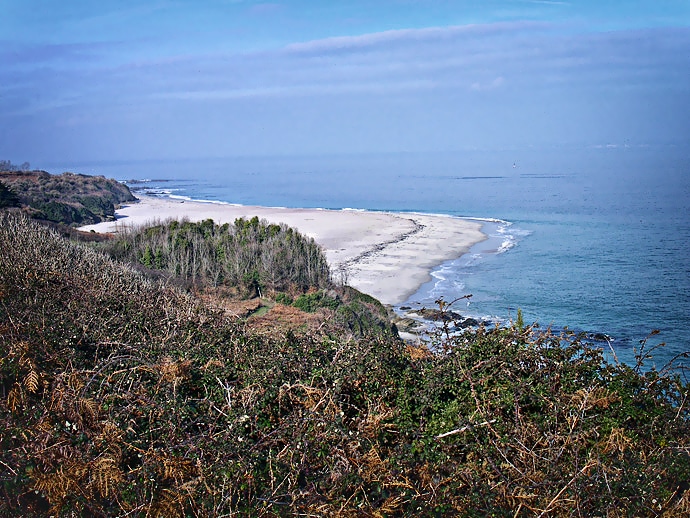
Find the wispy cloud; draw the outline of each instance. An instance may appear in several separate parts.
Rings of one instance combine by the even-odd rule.
[[[492,90],[501,87],[505,83],[505,79],[502,77],[497,77],[491,81],[487,83],[473,82],[470,89],[477,91],[481,91]]]
[[[544,29],[550,27],[550,24],[542,22],[507,22],[502,23],[475,25],[466,25],[439,27],[432,27],[417,29],[398,29],[360,35],[335,37],[291,44],[284,47],[287,52],[310,54],[315,54],[332,51],[351,50],[357,50],[380,47],[391,44],[416,44],[422,42],[442,43],[460,39],[488,37],[502,34]]]
[[[256,128],[255,138],[265,141],[264,134],[289,138],[273,128],[327,124],[335,136],[341,125],[353,128],[352,135],[359,135],[360,125],[370,125],[371,136],[385,132],[390,120],[401,120],[395,131],[407,122],[413,135],[417,126],[429,139],[451,141],[438,122],[439,118],[471,142],[480,144],[481,130],[491,139],[503,131],[507,143],[518,133],[543,131],[548,137],[557,121],[594,120],[620,97],[629,96],[628,109],[661,97],[674,90],[687,98],[690,81],[690,27],[595,33],[545,23],[519,22],[397,30],[300,42],[260,52],[231,52],[216,48],[211,52],[142,57],[132,46],[41,45],[0,47],[0,129],[37,121],[77,134],[106,128],[153,133],[194,139],[192,132],[208,133],[205,124],[212,119],[218,128],[230,128],[242,137],[248,125]],[[162,126],[158,120],[183,120],[176,131]],[[588,134],[615,119],[611,117],[600,124],[589,123]],[[601,134],[593,138],[605,143],[607,135]],[[629,109],[619,119],[634,117]],[[109,59],[118,48],[117,60]]]
[[[248,88],[183,91],[154,94],[152,98],[163,99],[203,101],[234,100],[241,99],[270,97],[274,98],[285,97],[302,97],[316,95],[368,94],[393,94],[401,92],[407,92],[433,89],[437,86],[433,81],[425,80],[409,80],[393,82],[362,82],[346,84],[332,83],[320,84]]]
[[[688,78],[688,59],[686,49],[690,47],[690,29],[673,29],[586,34],[560,34],[548,24],[521,22],[388,31],[349,37],[330,38],[289,45],[280,49],[265,52],[170,56],[159,60],[137,61],[114,67],[98,62],[99,50],[83,45],[41,46],[21,48],[0,53],[0,79],[12,77],[11,85],[20,80],[27,91],[50,88],[52,101],[59,104],[84,101],[135,104],[149,100],[222,102],[243,99],[305,96],[380,95],[430,91],[498,92],[508,87],[531,90],[553,87],[638,85],[663,78],[681,81]],[[42,102],[33,104],[43,109],[51,103]],[[72,63],[79,63],[80,69],[70,70]],[[40,65],[35,75],[29,70]]]
[[[571,2],[554,0],[521,0],[525,3],[541,4],[554,5],[571,5]]]
[[[267,2],[265,3],[261,3],[255,4],[250,7],[248,12],[253,15],[261,16],[270,15],[275,15],[285,10],[285,5],[278,3],[271,3]]]
[[[101,59],[104,52],[113,50],[119,45],[110,43],[96,43],[82,44],[78,43],[58,44],[20,45],[12,42],[4,42],[0,47],[0,63],[7,68],[33,68],[45,64],[58,64],[73,63],[78,64],[82,67],[91,63],[96,63]]]
[[[230,56],[207,64],[218,73],[208,75],[210,83],[196,84],[201,87],[190,99],[213,98],[199,91],[213,92],[215,79],[239,70],[246,79],[237,85],[238,96],[295,95],[306,91],[310,95],[333,95],[351,92],[385,92],[388,87],[392,93],[416,89],[457,89],[471,91],[497,90],[508,83],[521,84],[530,89],[559,85],[615,86],[624,81],[634,85],[681,73],[689,59],[683,49],[690,45],[690,29],[633,31],[599,34],[559,34],[542,24],[533,25],[531,31],[525,32],[527,24],[498,24],[490,26],[474,26],[392,31],[342,38],[332,38],[291,45],[280,51],[244,56]],[[235,97],[225,83],[221,88],[223,98]]]

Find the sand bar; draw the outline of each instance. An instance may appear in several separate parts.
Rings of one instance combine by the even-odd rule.
[[[342,276],[346,283],[376,298],[386,304],[401,304],[431,278],[430,272],[443,262],[457,258],[468,251],[470,247],[486,238],[481,231],[481,223],[452,217],[411,213],[392,213],[346,210],[295,209],[256,207],[152,197],[138,195],[139,201],[125,206],[116,211],[117,221],[85,226],[81,230],[101,232],[116,232],[124,226],[138,226],[171,218],[187,218],[193,222],[211,218],[218,224],[231,223],[236,219],[256,216],[272,223],[283,223],[314,239],[323,248],[335,279]]]

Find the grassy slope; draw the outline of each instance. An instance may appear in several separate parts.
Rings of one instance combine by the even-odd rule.
[[[690,512],[687,389],[674,375],[642,374],[628,367],[605,365],[599,353],[581,346],[576,340],[540,335],[533,338],[528,330],[491,330],[444,342],[446,353],[411,359],[400,343],[380,338],[361,340],[279,334],[259,337],[179,291],[151,283],[130,269],[24,219],[0,214],[0,471],[2,479],[1,516],[87,515],[98,516],[217,516],[234,512],[246,515],[484,515],[504,516],[577,515],[685,516]]]

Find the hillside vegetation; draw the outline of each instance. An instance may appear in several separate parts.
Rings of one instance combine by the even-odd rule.
[[[290,292],[300,294],[312,288],[324,288],[329,286],[330,280],[329,268],[319,246],[311,239],[304,236],[283,224],[270,224],[255,217],[248,220],[239,218],[232,224],[217,225],[210,219],[198,223],[173,220],[143,228],[126,229],[105,246],[105,250],[116,259],[139,263],[151,269],[161,270],[197,287],[240,287],[245,295],[258,295],[262,293]]]
[[[690,511],[690,433],[686,383],[674,371],[649,371],[606,363],[599,352],[572,336],[557,336],[520,325],[509,329],[482,329],[455,337],[441,333],[435,339],[436,353],[409,349],[399,341],[379,336],[341,338],[337,334],[253,333],[241,322],[172,287],[150,281],[134,269],[17,215],[0,213],[0,515],[9,516],[339,516],[687,516]]]
[[[358,336],[382,334],[392,338],[397,335],[390,321],[388,310],[378,301],[347,286],[337,286],[331,280],[328,264],[320,247],[313,240],[284,225],[270,224],[255,217],[250,219],[239,218],[232,224],[217,225],[211,219],[197,222],[171,220],[146,227],[125,229],[97,247],[116,259],[144,267],[144,271],[155,276],[162,274],[167,281],[198,293],[203,293],[209,298],[226,307],[233,300],[260,297],[259,306],[255,311],[270,310],[262,321],[270,327],[276,318],[293,323],[286,328],[293,329],[321,318],[318,327],[327,333],[333,328]],[[296,312],[278,308],[271,310],[276,304],[298,308]],[[317,313],[313,318],[302,313]],[[251,324],[259,324],[255,318]]]
[[[135,201],[134,197],[126,186],[114,180],[99,176],[92,176],[70,173],[64,173],[60,175],[52,175],[46,172],[22,170],[4,161],[0,161],[0,208],[5,200],[11,202],[11,206],[22,207],[27,214],[34,218],[69,225],[85,225],[114,219],[115,207],[124,202]]]

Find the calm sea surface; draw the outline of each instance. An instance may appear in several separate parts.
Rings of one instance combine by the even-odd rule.
[[[101,174],[121,180],[151,180],[130,186],[163,195],[250,205],[294,207],[353,208],[387,211],[411,211],[487,219],[483,230],[491,237],[465,256],[438,267],[430,281],[405,304],[432,307],[437,298],[451,299],[472,293],[471,305],[456,308],[464,314],[500,320],[514,318],[519,307],[529,323],[610,335],[620,359],[632,362],[633,348],[654,329],[662,331],[649,344],[667,343],[654,357],[659,368],[670,358],[690,348],[690,150],[669,147],[640,149],[622,148],[534,151],[480,151],[432,154],[395,154],[340,156],[208,159],[177,161],[133,161],[36,165],[55,173],[67,170],[89,174]]]

